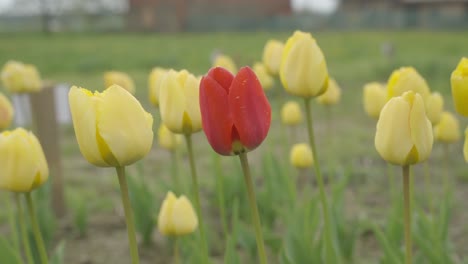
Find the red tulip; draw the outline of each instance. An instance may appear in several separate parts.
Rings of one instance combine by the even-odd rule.
[[[270,126],[271,118],[271,108],[260,83],[254,72],[248,67],[242,67],[235,77],[224,68],[218,67],[210,69],[207,75],[202,78],[200,85],[200,107],[202,118],[202,126],[209,142],[214,150],[221,155],[233,155],[252,150],[259,146],[267,135]]]

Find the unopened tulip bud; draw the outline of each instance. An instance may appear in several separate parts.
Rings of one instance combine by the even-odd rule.
[[[308,144],[302,143],[298,144],[295,144],[292,148],[290,154],[290,161],[293,166],[297,168],[301,168],[302,169],[311,167],[314,163],[313,156],[313,154]]]
[[[3,68],[0,76],[4,85],[6,89],[13,93],[36,92],[40,91],[42,88],[42,81],[38,71],[34,65],[24,64],[20,62],[14,61],[8,61]]]
[[[220,54],[221,55],[217,55],[214,60],[212,66],[215,67],[220,67],[224,68],[233,74],[236,74],[237,72],[237,67],[235,63],[232,58],[226,55]]]
[[[461,135],[460,130],[459,122],[453,114],[449,112],[443,112],[441,115],[440,121],[434,128],[434,134],[435,140],[445,143],[454,143],[460,140]]]
[[[105,73],[104,74],[104,82],[105,88],[107,88],[115,84],[123,88],[132,94],[136,93],[135,92],[135,86],[134,82],[130,76],[126,73],[117,71],[110,71]]]
[[[164,75],[168,70],[162,68],[156,67],[151,72],[148,79],[149,91],[149,96],[150,102],[156,107],[160,106],[159,105],[159,92],[161,84],[162,79]]]
[[[16,192],[29,192],[43,184],[48,179],[49,173],[46,159],[41,146],[37,138],[32,133],[27,131],[22,128],[18,128],[12,131],[5,131],[0,134],[0,189]]]
[[[283,124],[290,126],[295,126],[301,124],[303,120],[303,117],[300,106],[297,102],[293,101],[287,101],[283,106],[281,110],[281,119]]]
[[[468,116],[468,58],[464,56],[460,61],[456,68],[451,75],[451,85],[452,95],[456,111],[460,114],[464,116]]]
[[[404,92],[409,91],[413,91],[420,94],[424,101],[430,94],[430,90],[424,78],[412,67],[402,67],[392,72],[387,84],[387,98],[390,99],[390,98],[403,95]]]
[[[153,121],[152,115],[145,111],[136,98],[123,88],[117,85],[113,85],[101,93],[97,92],[93,93],[88,90],[74,86],[70,89],[69,96],[70,108],[75,132],[79,147],[82,154],[91,164],[102,167],[122,167],[133,163],[143,158],[151,149],[153,138],[153,133],[152,129]]]
[[[265,45],[262,58],[264,65],[265,65],[268,72],[273,75],[277,75],[279,72],[284,45],[282,42],[275,40],[269,40]]]
[[[330,79],[329,81],[329,85],[327,91],[323,94],[317,97],[317,101],[319,104],[328,105],[333,105],[337,104],[340,100],[341,96],[341,89],[337,83],[334,79]]]
[[[167,236],[179,236],[188,234],[193,233],[196,229],[198,225],[198,220],[196,214],[192,205],[190,201],[183,195],[178,198],[171,192],[168,192],[164,200],[159,213],[158,218],[158,228],[161,233]]]
[[[431,122],[433,126],[437,124],[439,122],[442,115],[444,103],[443,98],[438,92],[434,92],[427,97],[425,102],[426,112],[427,116]]]
[[[365,85],[363,91],[363,100],[364,108],[366,112],[369,116],[374,118],[378,118],[383,107],[387,101],[387,92],[385,86],[381,84],[376,82],[372,82]]]
[[[158,137],[159,145],[165,149],[171,151],[177,148],[182,142],[182,136],[179,134],[175,134],[170,131],[164,124],[161,124],[158,130]]]
[[[408,91],[401,96],[390,99],[381,111],[377,126],[375,141],[375,145],[377,150],[383,159],[393,164],[405,166],[413,164],[427,160],[432,150],[433,140],[433,135],[432,126],[426,115],[425,110],[424,102],[421,96],[413,91]]]
[[[268,73],[264,64],[260,63],[255,63],[253,67],[253,70],[257,76],[264,90],[269,90],[273,87],[274,81],[272,76]]]
[[[315,39],[308,33],[297,31],[287,41],[283,50],[282,58],[280,68],[280,79],[286,91],[291,94],[305,98],[310,98],[318,96],[326,92],[328,85],[328,72],[324,55],[323,54]]]

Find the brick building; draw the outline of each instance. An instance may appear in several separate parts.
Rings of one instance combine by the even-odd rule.
[[[279,16],[290,15],[292,12],[290,0],[129,0],[129,6],[128,25],[130,29],[135,30],[158,31],[168,32],[186,30],[201,30],[206,29],[210,30],[224,27],[231,28],[241,28]]]

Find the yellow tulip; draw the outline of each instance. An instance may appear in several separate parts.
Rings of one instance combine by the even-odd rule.
[[[35,66],[15,61],[8,61],[4,66],[1,73],[1,77],[3,84],[7,90],[13,93],[32,92],[39,92],[42,88],[42,81],[38,71]]]
[[[92,93],[88,90],[74,86],[70,89],[69,96],[70,108],[75,132],[79,147],[82,154],[91,164],[102,167],[120,167],[129,165],[141,159],[150,151],[153,139],[153,133],[152,128],[153,120],[152,116],[143,109],[141,105],[128,91],[117,85],[113,85],[101,93],[98,92]]]
[[[283,51],[280,69],[280,79],[286,91],[291,94],[306,98],[316,97],[324,93],[328,86],[328,73],[324,55],[313,37],[309,33],[305,33],[297,30],[287,41]]]
[[[14,115],[14,111],[12,106],[8,98],[1,93],[0,94],[0,131],[1,131],[9,127],[12,121]]]
[[[405,92],[411,90],[415,92],[420,94],[425,101],[430,94],[430,90],[424,78],[412,67],[403,67],[393,71],[390,77],[387,84],[387,98],[389,99],[393,97],[400,96]]]
[[[236,74],[238,70],[236,65],[232,58],[226,55],[220,54],[221,55],[217,55],[213,62],[213,67],[222,67],[229,71],[230,72],[235,75]]]
[[[372,82],[365,85],[363,90],[364,90],[363,100],[364,108],[366,112],[369,116],[374,118],[378,118],[382,109],[387,101],[387,94],[386,87],[380,83],[376,82]]]
[[[190,134],[200,131],[202,127],[201,120],[201,116],[199,102],[199,85],[200,81],[186,70],[178,72],[171,70],[164,76],[161,82],[160,93],[160,112],[163,123],[174,133],[183,134]]]
[[[160,106],[159,105],[159,93],[161,81],[164,75],[167,71],[167,70],[162,68],[156,67],[151,72],[148,79],[149,89],[149,96],[150,102],[156,107]]]
[[[435,140],[437,140],[444,143],[454,143],[460,140],[461,135],[459,123],[455,116],[449,112],[443,112],[441,115],[440,121],[434,128],[434,134]]]
[[[431,152],[433,143],[433,135],[432,126],[425,113],[425,109],[424,102],[421,96],[413,91],[408,91],[401,96],[392,98],[384,107],[381,112],[377,125],[375,140],[375,147],[383,159],[393,164],[400,165],[409,165],[424,161],[428,158]]]
[[[443,98],[438,92],[434,92],[427,97],[425,102],[426,112],[427,116],[431,122],[433,126],[437,124],[440,120],[443,110],[444,103]]]
[[[466,128],[465,133],[464,151],[464,157],[466,162],[468,162],[468,128]]]
[[[329,81],[329,85],[327,91],[323,94],[317,97],[317,102],[324,105],[333,105],[338,103],[341,97],[341,89],[337,83],[334,79],[330,79]]]
[[[456,68],[451,75],[451,87],[454,104],[457,112],[464,116],[468,116],[468,57],[463,57],[460,61]]]
[[[294,144],[292,148],[290,154],[290,161],[293,166],[297,168],[301,168],[302,169],[311,167],[314,163],[313,156],[313,154],[308,144],[302,143],[298,144]]]
[[[136,93],[135,92],[135,86],[134,82],[130,76],[126,73],[125,72],[113,71],[109,71],[104,73],[104,80],[105,88],[107,88],[115,84],[125,89],[131,93],[132,94]]]
[[[179,236],[189,234],[195,231],[198,225],[198,220],[196,214],[192,205],[190,201],[183,195],[178,198],[171,192],[168,192],[165,199],[162,204],[158,217],[158,228],[161,233],[168,236]]]
[[[278,75],[279,72],[284,45],[283,43],[277,40],[268,40],[264,47],[262,60],[269,74],[274,75]]]
[[[182,142],[182,137],[181,135],[172,133],[164,124],[161,124],[158,130],[158,137],[159,145],[165,149],[171,151],[177,148]]]
[[[298,125],[302,122],[303,118],[300,106],[297,102],[293,101],[287,101],[283,106],[281,110],[281,117],[282,123],[289,126],[293,126]]]
[[[18,128],[12,131],[5,131],[0,134],[0,189],[3,189],[16,192],[29,192],[43,184],[48,178],[49,173],[46,159],[41,146],[37,138],[32,133],[27,131],[22,128]]]
[[[272,76],[268,73],[266,68],[264,64],[262,63],[255,63],[253,66],[253,70],[257,76],[264,90],[269,90],[273,87],[274,81]]]

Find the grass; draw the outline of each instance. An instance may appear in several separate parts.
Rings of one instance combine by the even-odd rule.
[[[386,210],[386,179],[383,175],[386,169],[385,163],[378,156],[373,145],[375,122],[365,115],[361,101],[363,83],[374,81],[386,81],[392,70],[401,66],[413,65],[427,80],[432,90],[441,92],[444,96],[447,110],[453,111],[450,95],[449,76],[461,57],[466,55],[467,34],[444,32],[319,32],[314,35],[325,54],[330,73],[343,88],[342,102],[332,109],[332,132],[327,131],[325,108],[313,104],[313,115],[317,122],[318,146],[325,175],[341,170],[352,175],[350,179],[355,196],[356,204],[347,205],[351,216],[364,214],[369,218],[381,219]],[[238,65],[250,65],[261,59],[263,46],[269,38],[284,40],[292,33],[251,32],[246,33],[158,34],[58,34],[50,37],[32,34],[3,34],[0,46],[0,66],[10,59],[36,64],[45,79],[77,85],[93,90],[103,90],[102,72],[109,70],[119,70],[127,72],[135,79],[138,98],[147,110],[154,113],[157,125],[159,120],[147,97],[147,76],[152,67],[159,66],[178,69],[187,69],[197,75],[205,74],[210,67],[210,54],[218,49],[234,58]],[[67,189],[75,195],[84,192],[90,201],[91,214],[111,214],[118,202],[117,181],[114,170],[95,168],[86,162],[80,155],[72,129],[64,126],[61,141],[62,153]],[[271,131],[264,145],[250,154],[253,162],[254,175],[260,173],[262,155],[271,149],[287,167],[288,147],[284,143],[284,135],[279,120],[279,109],[285,98],[278,83],[269,95],[273,109],[273,119]],[[153,189],[157,191],[158,205],[168,187],[160,181],[169,177],[169,154],[154,146],[150,155],[143,162],[145,179],[155,182]],[[203,134],[194,135],[202,189],[206,192],[206,198],[214,197],[214,177],[209,176],[211,152]],[[450,157],[450,172],[458,179],[468,179],[462,156],[462,141],[451,148]],[[433,177],[437,183],[444,170],[436,164],[443,164],[443,152],[441,146],[435,145],[431,159]],[[454,213],[455,231],[468,235],[467,213]],[[456,201],[460,210],[463,199],[468,199],[468,188],[465,184],[457,185]],[[390,58],[382,56],[381,45],[386,42],[394,44],[394,55]],[[462,241],[461,235],[454,235],[454,245],[460,252],[467,243]],[[422,176],[415,179],[419,194],[423,191]],[[300,129],[297,141],[306,141],[305,129]],[[223,157],[223,165],[230,168],[236,164]],[[180,175],[188,174],[188,165],[183,163]],[[374,254],[357,251],[366,258],[375,258]],[[416,168],[416,175],[422,174],[422,169]],[[136,173],[135,168],[130,168],[129,173]],[[467,120],[460,120],[464,128]]]

